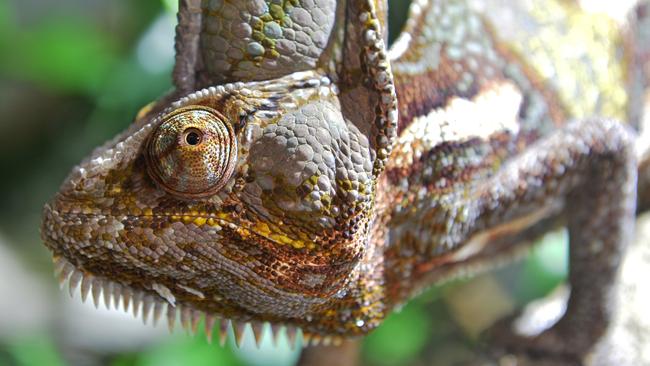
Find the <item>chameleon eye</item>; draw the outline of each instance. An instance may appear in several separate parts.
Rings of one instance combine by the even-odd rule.
[[[215,110],[204,106],[191,106],[179,109],[165,116],[162,123],[154,131],[148,141],[145,154],[148,173],[163,189],[173,195],[188,199],[205,197],[215,194],[225,185],[232,174],[236,163],[237,151],[237,141],[233,128],[221,114]]]

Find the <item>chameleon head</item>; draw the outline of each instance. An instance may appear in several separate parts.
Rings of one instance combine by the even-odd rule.
[[[72,171],[51,203],[45,206],[41,233],[47,246],[53,253],[62,281],[69,280],[72,288],[81,282],[82,294],[100,287],[106,297],[135,293],[155,303],[166,303],[173,315],[178,307],[240,321],[258,321],[297,326],[310,334],[351,336],[364,333],[378,325],[384,315],[381,248],[370,243],[381,242],[372,226],[377,177],[384,168],[397,133],[397,100],[374,1],[340,2],[325,0],[310,5],[319,21],[295,2],[287,2],[295,19],[286,18],[277,4],[269,5],[275,15],[282,15],[282,27],[296,24],[301,32],[286,29],[286,34],[296,34],[296,48],[281,40],[247,44],[247,51],[262,68],[247,59],[227,71],[215,52],[224,52],[220,36],[213,35],[211,25],[199,45],[214,64],[203,70],[204,62],[190,65],[195,47],[182,45],[192,40],[182,33],[195,26],[178,26],[176,78],[177,90],[140,115],[126,131],[95,151]],[[314,25],[315,47],[304,47],[301,34],[309,30],[308,24]],[[273,21],[263,31],[276,37],[285,33]],[[259,2],[241,2],[242,9],[265,10]],[[192,9],[179,17],[182,22],[199,14]],[[204,14],[213,14],[222,3],[210,4]],[[227,47],[237,47],[243,37],[237,35]],[[292,54],[287,60],[280,54],[285,49]],[[267,55],[280,59],[266,62]]]
[[[112,291],[130,291],[161,302],[241,321],[258,320],[295,325],[314,333],[340,334],[348,332],[341,320],[332,317],[346,316],[354,328],[358,302],[349,300],[360,282],[360,265],[366,256],[374,186],[372,149],[365,134],[344,116],[333,85],[320,76],[310,79],[286,79],[287,87],[276,92],[277,84],[261,82],[213,87],[189,95],[138,119],[124,133],[97,150],[72,171],[53,201],[45,206],[42,234],[57,263],[63,278],[77,283],[83,277],[82,287],[101,286],[106,297]],[[335,312],[348,306],[353,310]]]

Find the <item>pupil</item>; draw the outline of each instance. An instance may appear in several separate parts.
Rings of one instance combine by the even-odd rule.
[[[191,131],[193,132],[189,132],[186,136],[186,142],[190,145],[195,145],[199,144],[201,139],[200,136],[197,132]]]

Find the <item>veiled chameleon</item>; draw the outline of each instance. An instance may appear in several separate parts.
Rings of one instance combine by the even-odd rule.
[[[520,242],[559,225],[567,225],[570,239],[570,283],[572,292],[566,315],[551,329],[532,339],[517,338],[513,343],[528,350],[552,354],[555,359],[578,360],[603,333],[613,310],[608,297],[634,220],[637,166],[633,134],[622,124],[601,118],[569,122],[566,107],[542,78],[500,41],[492,27],[461,0],[414,1],[404,32],[387,52],[384,2],[367,0],[277,0],[217,1],[181,0],[176,41],[175,90],[141,111],[133,124],[74,168],[55,199],[44,208],[43,239],[53,253],[59,276],[97,298],[102,294],[142,307],[143,316],[166,312],[172,320],[180,313],[183,324],[193,328],[204,314],[210,332],[217,318],[231,320],[238,335],[249,321],[257,335],[266,321],[276,330],[285,325],[290,336],[300,327],[307,342],[328,344],[366,333],[378,326],[389,312],[427,286],[464,271],[474,271],[509,258],[524,247]],[[220,321],[222,338],[229,321]]]

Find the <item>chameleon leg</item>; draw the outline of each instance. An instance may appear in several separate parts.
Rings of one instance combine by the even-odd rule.
[[[533,145],[529,150],[511,161],[479,193],[480,216],[478,223],[487,229],[529,215],[550,202],[560,200],[564,202],[570,241],[569,270],[570,297],[566,313],[558,323],[538,336],[529,338],[512,335],[500,340],[512,351],[523,351],[532,356],[550,357],[579,363],[582,358],[605,332],[615,308],[612,302],[612,292],[622,255],[633,232],[636,180],[636,164],[632,136],[625,127],[612,121],[593,120],[569,123],[566,127]]]

